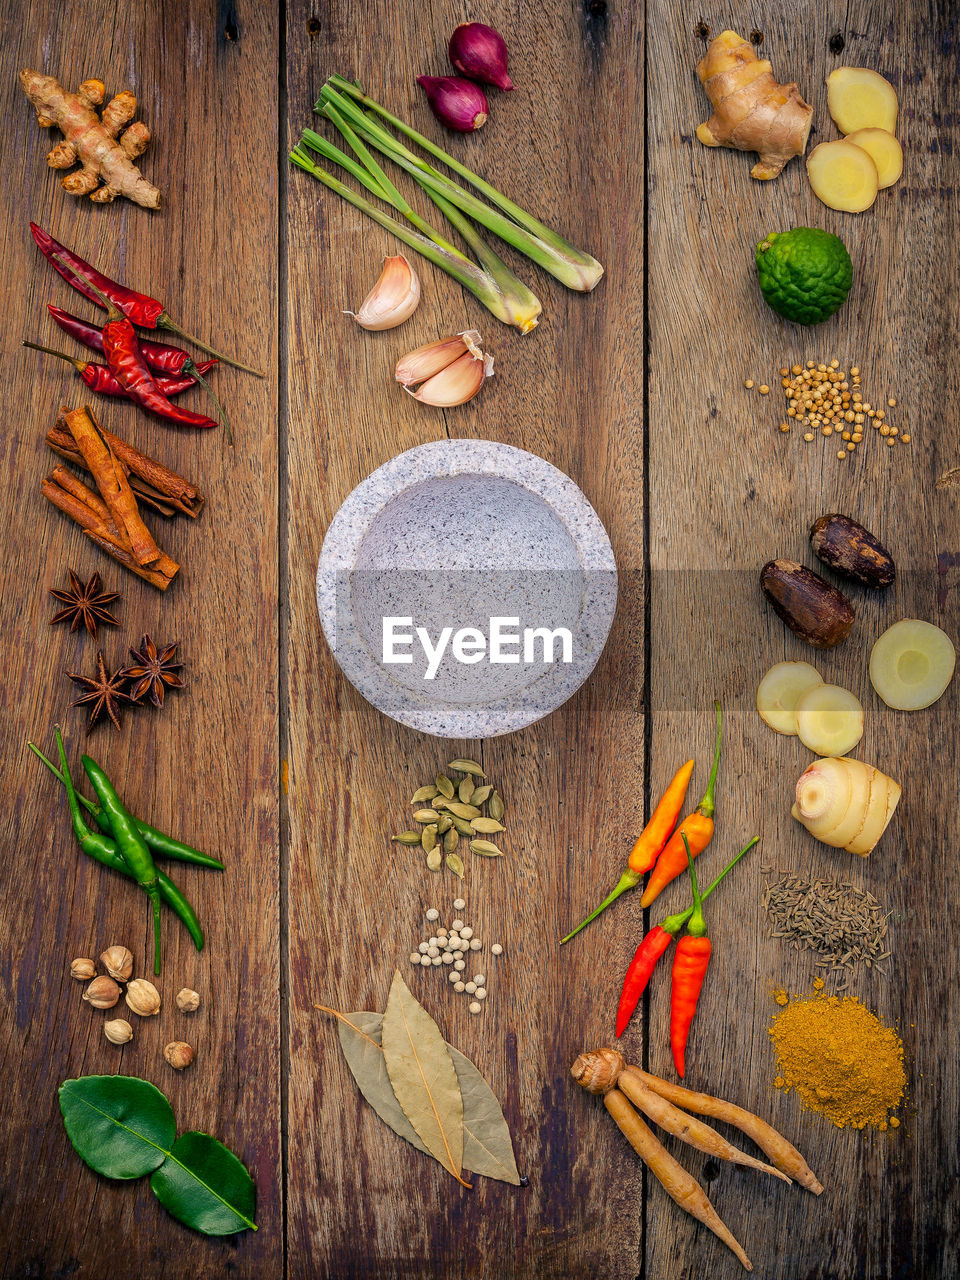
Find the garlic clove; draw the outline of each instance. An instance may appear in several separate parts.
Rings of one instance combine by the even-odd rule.
[[[416,272],[403,255],[385,258],[383,269],[377,282],[356,313],[347,311],[363,329],[375,331],[389,330],[398,326],[411,316],[419,304],[421,295],[420,282]]]
[[[492,375],[492,357],[485,356],[480,360],[472,352],[468,352],[423,383],[416,391],[410,392],[419,402],[438,407],[452,407],[467,402],[478,393],[487,377]]]
[[[405,387],[410,387],[430,378],[464,355],[469,349],[465,336],[479,340],[479,334],[468,330],[466,334],[460,334],[444,338],[421,346],[403,356],[396,366],[394,378]]]

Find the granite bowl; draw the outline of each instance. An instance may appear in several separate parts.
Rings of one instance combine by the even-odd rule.
[[[323,543],[317,573],[317,601],[322,626],[335,658],[350,681],[380,711],[409,726],[440,737],[481,739],[515,731],[554,711],[580,687],[598,660],[613,621],[617,592],[616,566],[608,537],[596,512],[572,480],[548,462],[526,451],[490,441],[444,440],[415,447],[379,467],[351,492],[332,520]]]

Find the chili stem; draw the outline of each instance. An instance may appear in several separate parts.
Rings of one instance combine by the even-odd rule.
[[[720,873],[701,895],[701,902],[707,899],[741,858],[760,840],[756,835],[731,861]],[[660,928],[675,936],[684,927],[694,914],[694,908],[690,907],[684,911],[667,917],[660,922]]]
[[[560,945],[564,944],[578,933],[598,916],[614,901],[625,892],[635,887],[642,877],[638,874],[628,869],[622,875],[617,885],[595,910],[572,931],[561,940]]]
[[[157,327],[172,331],[185,340],[230,366],[262,379],[266,377],[265,374],[230,357],[191,334],[173,321],[165,309],[158,318]]]
[[[715,701],[717,727],[716,727],[715,750],[707,787],[703,798],[695,811],[706,817],[712,818],[715,811],[714,795],[721,749],[722,720],[720,701]]]
[[[231,447],[235,444],[229,419],[212,388],[199,371],[194,361],[190,358],[184,366],[184,372],[203,388],[214,405],[227,436],[228,442]]]
[[[706,926],[702,906],[702,899],[699,891],[696,874],[688,840],[685,832],[681,831],[682,840],[685,848],[694,901],[694,906],[687,926],[688,934],[694,937],[704,937],[706,933]]]
[[[78,371],[82,373],[89,363],[82,361],[67,354],[56,350],[33,342],[28,340],[22,340],[21,345],[55,357],[70,362]]]

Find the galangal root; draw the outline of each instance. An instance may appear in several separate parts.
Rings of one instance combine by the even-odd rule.
[[[697,73],[713,108],[713,116],[697,128],[697,137],[704,145],[758,152],[760,159],[750,172],[753,179],[768,180],[777,177],[789,160],[805,151],[811,126],[813,109],[800,95],[797,84],[780,84],[773,75],[771,62],[757,58],[752,45],[735,32],[727,30],[713,40],[697,68]]]
[[[571,1067],[572,1076],[586,1091],[603,1096],[605,1106],[623,1133],[676,1204],[706,1225],[732,1250],[746,1270],[752,1270],[750,1259],[717,1214],[702,1188],[660,1143],[638,1112],[689,1144],[717,1158],[753,1167],[790,1181],[794,1179],[817,1195],[824,1190],[798,1151],[766,1122],[733,1104],[671,1084],[626,1063],[622,1055],[614,1048],[603,1048],[579,1055]],[[711,1127],[694,1119],[689,1112],[710,1116],[741,1128],[767,1155],[776,1169],[738,1150]]]
[[[53,169],[68,169],[79,163],[83,168],[65,176],[61,182],[65,190],[76,196],[88,195],[96,203],[110,203],[119,194],[146,208],[158,209],[162,200],[159,190],[142,176],[134,162],[144,151],[151,138],[149,129],[141,122],[131,123],[137,109],[137,98],[129,91],[120,92],[108,102],[98,118],[96,110],[104,101],[105,85],[95,78],[84,81],[76,94],[66,92],[56,79],[26,68],[20,72],[20,84],[36,111],[41,128],[58,127],[65,136],[47,155],[47,162]]]

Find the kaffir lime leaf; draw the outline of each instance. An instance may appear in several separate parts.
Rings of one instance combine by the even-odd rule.
[[[798,324],[811,325],[823,322],[838,310],[846,298],[852,283],[852,264],[845,245],[836,235],[817,228],[799,227],[786,232],[768,234],[757,247],[756,261],[760,287],[766,302],[780,315]]]

